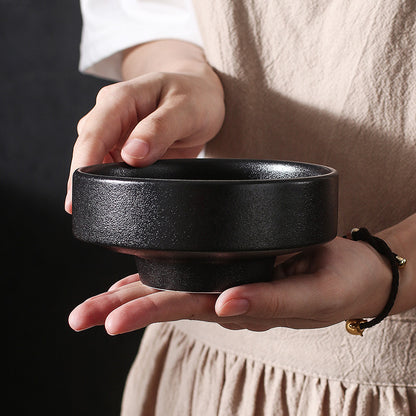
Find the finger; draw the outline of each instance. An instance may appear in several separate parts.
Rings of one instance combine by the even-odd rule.
[[[161,102],[160,107],[138,123],[136,127],[134,128],[121,151],[121,156],[126,163],[136,166],[145,166],[151,164],[164,157],[169,148],[179,142],[181,148],[195,148],[202,149],[204,142],[203,138],[198,137],[198,133],[193,115],[194,111],[190,104],[184,98],[176,99],[169,98]],[[195,150],[191,150],[191,154],[195,155]]]
[[[290,318],[303,319],[316,319],[320,320],[333,319],[329,312],[337,310],[336,304],[339,298],[337,293],[338,285],[329,273],[318,272],[313,274],[301,274],[281,279],[271,282],[251,284],[232,288],[227,290],[220,295],[216,303],[215,308],[217,315],[221,317],[241,315],[265,319],[286,319]]]
[[[132,282],[116,290],[110,292],[106,292],[88,299],[73,310],[68,318],[70,327],[78,332],[98,325],[103,325],[107,317],[113,310],[134,299],[154,293],[156,290],[147,287],[140,282]]]
[[[162,84],[159,77],[144,76],[139,80],[124,82],[107,86],[100,90],[97,96],[96,106],[78,123],[78,138],[74,146],[68,181],[65,208],[67,212],[72,213],[72,176],[74,171],[80,167],[101,163],[105,160],[106,156],[115,149],[115,152],[119,154],[122,146],[130,133],[141,118],[145,117],[157,107],[157,102]]]
[[[161,78],[145,76],[140,79],[120,83],[107,86],[101,89],[97,96],[96,104],[89,114],[80,120],[78,127],[79,137],[75,145],[72,163],[72,172],[78,167],[101,162],[107,154],[115,147],[121,148],[125,140],[140,120],[144,118],[157,108],[159,95],[162,85]]]
[[[216,295],[200,295],[169,291],[163,291],[154,293],[139,299],[135,299],[119,307],[109,314],[105,322],[105,326],[108,333],[112,335],[133,331],[147,326],[156,322],[163,322],[180,320],[185,319],[198,319],[210,321],[218,320],[214,310]]]
[[[68,214],[72,214],[72,175],[69,176],[67,183],[67,189],[65,198],[64,207],[65,210]]]
[[[140,281],[140,278],[138,274],[136,273],[137,274],[133,274],[126,277],[113,284],[108,290],[108,291],[112,291],[120,288],[128,284]]]

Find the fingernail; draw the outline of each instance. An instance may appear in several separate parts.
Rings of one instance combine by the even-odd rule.
[[[218,312],[217,311],[218,316],[222,316],[226,317],[242,315],[248,311],[250,305],[247,299],[232,299],[221,306]]]
[[[135,138],[136,139],[130,139],[123,148],[122,152],[135,159],[142,159],[148,155],[150,148],[149,143],[143,140]]]

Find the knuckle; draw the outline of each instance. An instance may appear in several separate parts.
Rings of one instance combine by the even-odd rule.
[[[157,300],[150,296],[149,296],[142,298],[142,305],[147,314],[155,316],[157,316],[161,310],[160,306],[157,301]]]
[[[156,116],[152,116],[150,120],[156,131],[163,131],[165,130],[167,125],[165,117],[164,117],[160,115]]]
[[[99,105],[103,103],[107,104],[109,103],[118,102],[123,100],[130,96],[130,88],[127,83],[123,82],[119,82],[121,83],[112,84],[105,86],[99,90],[98,94],[97,92],[96,103]]]
[[[286,308],[284,302],[283,296],[279,296],[279,291],[275,289],[273,282],[264,284],[260,284],[256,289],[256,293],[252,293],[251,295],[253,299],[257,299],[260,300],[256,302],[259,315],[265,319],[273,319],[282,317],[285,313]]]
[[[102,101],[105,101],[114,95],[115,91],[114,85],[107,85],[100,89],[96,97],[96,102],[98,103]]]
[[[94,149],[97,154],[106,154],[108,150],[106,144],[101,140],[94,140],[94,133],[92,130],[91,132],[87,132],[82,135],[78,137],[74,144],[73,149],[73,154],[81,155],[87,149],[93,144],[94,145]]]
[[[166,119],[163,115],[153,115],[145,119],[146,127],[151,135],[154,136],[159,136],[164,135],[167,131],[169,127],[169,126]]]
[[[83,131],[83,126],[84,126],[87,120],[87,115],[86,115],[80,119],[77,125],[77,131],[78,135],[81,135],[82,129]]]
[[[238,293],[238,297],[248,299],[252,306],[249,308],[248,315],[254,318],[261,318],[262,320],[275,319],[285,315],[285,307],[283,297],[279,295],[278,291],[274,289],[273,283],[262,283],[260,284],[254,284],[250,285],[240,293]]]
[[[273,295],[268,298],[268,302],[266,304],[266,309],[268,312],[269,318],[276,318],[283,315],[284,309],[283,303],[280,297],[275,293]]]
[[[146,75],[149,79],[149,80],[159,82],[164,82],[169,79],[170,79],[171,75],[170,73],[154,71],[155,72],[151,72]]]
[[[73,146],[73,152],[76,153],[83,147],[85,143],[85,138],[84,140],[83,136],[79,136],[75,142]]]

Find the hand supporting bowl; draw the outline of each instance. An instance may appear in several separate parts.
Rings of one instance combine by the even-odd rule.
[[[334,169],[324,166],[298,162],[230,159],[178,159],[159,161],[145,168],[134,168],[124,164],[107,164],[90,166],[76,170],[73,179],[73,232],[76,237],[87,242],[101,245],[136,256],[137,269],[144,284],[157,288],[193,292],[216,293],[237,285],[272,279],[274,260],[277,255],[300,251],[308,247],[329,241],[337,235],[338,174]]]

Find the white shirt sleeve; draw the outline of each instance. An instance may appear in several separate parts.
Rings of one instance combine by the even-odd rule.
[[[128,48],[139,44],[158,39],[176,39],[188,41],[202,46],[202,41],[191,0],[80,0],[83,23],[80,50],[80,57],[79,68],[81,72],[112,80],[121,80],[121,67],[122,51]]]

